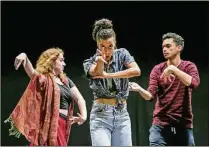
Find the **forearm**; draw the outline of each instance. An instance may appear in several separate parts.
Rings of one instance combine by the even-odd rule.
[[[79,99],[77,102],[79,109],[80,113],[83,117],[87,118],[87,114],[86,103],[84,99]]]
[[[104,63],[102,62],[97,62],[97,63],[94,69],[94,74],[98,75],[102,75],[102,74],[104,70]]]
[[[189,86],[190,85],[192,81],[192,77],[186,73],[182,71],[176,67],[173,66],[171,70],[172,70],[174,75],[175,75],[187,86]]]
[[[153,96],[152,95],[150,92],[144,89],[140,86],[139,87],[137,91],[145,100],[148,100],[152,99]]]
[[[83,97],[79,91],[76,86],[75,86],[71,88],[71,93],[73,98],[76,102],[79,108],[80,114],[84,117],[86,118],[87,116],[86,103]]]
[[[36,72],[35,69],[34,69],[32,64],[28,58],[27,55],[25,61],[26,59],[25,63],[26,61],[24,68],[27,74],[31,79],[32,77]]]
[[[121,71],[113,73],[108,73],[108,77],[111,78],[130,78],[138,76],[140,76],[141,72],[140,73],[140,69],[136,68],[131,68]]]

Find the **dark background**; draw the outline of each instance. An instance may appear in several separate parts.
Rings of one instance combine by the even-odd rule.
[[[102,18],[108,18],[112,20],[117,37],[117,46],[127,48],[142,70],[142,76],[135,78],[129,80],[137,82],[147,89],[149,74],[153,66],[163,61],[165,61],[162,54],[161,42],[161,38],[164,33],[173,32],[180,34],[185,40],[185,47],[181,57],[185,60],[189,60],[195,63],[198,67],[201,80],[201,84],[193,93],[194,132],[195,141],[198,146],[205,145],[209,145],[208,138],[208,76],[208,15],[208,2],[5,2],[1,2],[2,26],[1,31],[2,41],[2,75],[1,79],[2,88],[1,113],[2,111],[1,134],[2,145],[21,145],[23,146],[28,144],[24,137],[17,139],[8,135],[9,124],[2,123],[10,114],[19,100],[25,89],[29,81],[27,76],[22,67],[16,72],[13,65],[15,57],[21,52],[25,52],[34,65],[41,52],[51,47],[61,47],[65,52],[65,60],[67,65],[65,71],[77,86],[87,102],[88,115],[90,113],[93,97],[88,85],[88,81],[83,77],[84,73],[82,64],[84,59],[88,58],[94,54],[96,49],[96,43],[92,39],[92,26],[95,20]],[[132,127],[133,145],[148,145],[149,128],[152,122],[152,114],[154,107],[154,103],[144,101],[140,96],[135,93],[131,93],[128,102],[128,109],[132,122]],[[74,125],[71,134],[69,145],[91,145],[89,129],[89,119],[81,126]]]

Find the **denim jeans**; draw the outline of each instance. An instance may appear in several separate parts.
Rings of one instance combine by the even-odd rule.
[[[182,127],[176,126],[168,126],[152,125],[152,126],[149,131],[150,133],[149,138],[150,146],[195,146],[193,134],[193,129],[189,128]]]
[[[98,104],[94,101],[90,116],[90,129],[92,144],[92,146],[132,146],[132,142],[131,123],[129,115],[127,111],[127,106],[126,104],[121,108],[117,106],[113,106],[104,104]]]

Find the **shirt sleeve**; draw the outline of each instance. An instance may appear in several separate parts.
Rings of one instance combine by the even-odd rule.
[[[94,61],[94,57],[91,57],[91,58],[84,60],[83,65],[84,70],[85,74],[85,77],[89,79],[91,76],[89,73],[90,68],[94,63],[95,65]]]
[[[158,88],[159,73],[158,72],[158,66],[155,66],[152,70],[150,74],[149,83],[147,90],[148,91],[151,93],[152,97],[152,99],[154,99],[156,95]]]
[[[70,89],[71,88],[75,86],[74,82],[69,78],[68,77],[69,85]]]
[[[188,86],[195,89],[196,88],[197,88],[200,83],[200,80],[198,70],[195,64],[191,62],[189,62],[186,68],[187,75],[188,73],[192,78],[191,84]]]
[[[130,55],[129,51],[127,49],[123,48],[122,50],[121,48],[122,54],[121,53],[123,64],[127,66],[129,64],[132,62],[135,62],[134,57]]]

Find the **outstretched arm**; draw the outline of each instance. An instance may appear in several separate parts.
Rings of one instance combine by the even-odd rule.
[[[33,67],[30,61],[25,53],[22,53],[20,54],[15,58],[15,62],[14,65],[16,70],[18,70],[18,68],[19,68],[22,63],[23,65],[23,66],[27,74],[31,79],[35,73],[36,75],[37,73]]]
[[[149,82],[149,86],[148,86],[147,90],[144,89],[136,83],[134,82],[129,82],[129,90],[131,91],[135,91],[139,93],[145,100],[149,100],[154,99],[155,96],[157,92],[158,86],[159,75],[158,72],[158,66],[155,66],[152,70],[150,74]]]
[[[136,83],[134,82],[129,82],[129,90],[132,91],[138,92],[145,100],[151,100],[153,98],[152,94],[148,91],[144,89]]]

